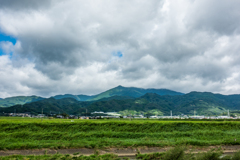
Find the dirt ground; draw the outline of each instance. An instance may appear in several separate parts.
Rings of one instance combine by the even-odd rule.
[[[93,149],[82,148],[78,149],[57,149],[59,150],[51,149],[45,149],[25,150],[0,150],[0,156],[19,155],[35,155],[54,154],[58,153],[63,154],[69,154],[71,155],[75,153],[79,153],[81,155],[90,155],[95,153],[96,149]],[[130,148],[116,148],[98,149],[97,150],[100,154],[104,154],[111,153],[116,154],[120,157],[124,157],[133,156],[140,152],[141,154],[159,152],[164,152],[172,148],[170,147],[161,148],[159,147],[144,147],[132,148],[128,147]],[[223,150],[224,154],[230,154],[236,152],[240,150],[240,145],[235,145],[231,146],[212,146],[204,147],[188,146],[187,153],[191,153],[206,152],[212,149],[216,149],[220,148]]]

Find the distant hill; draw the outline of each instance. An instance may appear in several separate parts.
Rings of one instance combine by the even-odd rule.
[[[93,98],[88,99],[88,101],[91,100],[91,101],[96,100],[103,99],[101,98],[106,98],[114,96],[124,96],[133,97],[135,98],[140,97],[147,93],[155,93],[159,95],[183,95],[183,93],[173,91],[166,89],[145,89],[133,87],[128,87],[118,86],[116,87],[111,89],[97,95],[93,96],[91,97]]]
[[[41,113],[42,109],[47,113],[51,112],[55,113],[80,114],[86,114],[86,112],[102,111],[105,112],[117,112],[127,110],[132,110],[140,112],[147,112],[151,110],[156,110],[160,111],[165,115],[169,115],[171,110],[175,116],[182,114],[193,115],[194,111],[198,115],[218,115],[229,110],[236,111],[240,110],[240,95],[228,95],[214,94],[210,92],[192,92],[185,94],[165,89],[142,89],[140,88],[119,86],[96,95],[91,96],[83,95],[70,95],[72,94],[58,95],[46,99],[41,97],[33,96],[22,96],[0,99],[0,113],[7,113],[16,111],[18,112],[31,112],[35,114]]]
[[[20,105],[24,104],[37,101],[44,99],[44,98],[36,96],[18,96],[14,97],[11,97],[3,99],[0,99],[0,107],[8,107],[18,104],[22,104]]]
[[[5,112],[5,113],[14,112],[15,109],[18,112],[24,112],[41,113],[43,107],[44,113],[50,113],[50,111],[53,113],[65,113],[70,114],[85,115],[87,110],[88,113],[96,111],[111,112],[115,111],[116,112],[127,110],[134,110],[140,112],[147,112],[151,110],[157,110],[161,111],[165,115],[170,115],[170,111],[172,111],[174,115],[180,115],[182,114],[193,115],[195,110],[196,115],[218,115],[224,112],[226,113],[228,109],[231,110],[240,110],[240,95],[228,95],[228,96],[206,92],[191,92],[184,95],[164,95],[162,96],[155,93],[147,93],[140,97],[136,98],[128,97],[114,96],[109,98],[105,98],[95,101],[79,101],[75,99],[71,98],[57,99],[51,98],[25,104],[23,107],[21,105],[17,105],[10,107],[4,108],[0,108],[0,113]]]
[[[155,93],[159,95],[183,95],[183,93],[173,91],[166,89],[145,89],[133,87],[127,87],[120,86],[116,87],[96,95],[91,96],[85,95],[74,95],[70,94],[58,95],[51,97],[55,99],[72,98],[78,101],[96,101],[102,99],[102,100],[119,99],[117,100],[124,99],[128,99],[140,97],[147,93]],[[11,97],[3,99],[0,99],[0,107],[8,107],[19,104],[24,104],[37,101],[44,99],[44,98],[36,96],[19,96],[15,97]]]
[[[79,101],[95,101],[100,99],[107,98],[115,96],[124,97],[131,97],[135,98],[140,97],[147,93],[155,93],[159,95],[183,95],[183,93],[178,92],[169,90],[167,89],[145,89],[133,87],[128,87],[118,86],[116,87],[111,89],[96,95],[91,96],[83,95],[74,95],[70,94],[60,95],[53,96],[53,98],[57,99],[68,98],[73,98]]]
[[[161,96],[155,93],[147,93],[147,94],[141,97],[132,99],[116,100],[118,99],[111,99],[107,101],[99,101],[92,103],[88,106],[88,109],[91,111],[95,111],[112,112],[116,112],[125,110],[129,110],[142,111],[146,112],[150,110],[156,109],[160,110],[164,113],[166,114],[167,113],[171,110],[173,106],[169,105],[166,101],[161,99]],[[150,99],[147,99],[144,97],[149,95],[151,95],[151,97],[153,97],[154,101]],[[76,113],[78,112],[77,110]]]
[[[9,113],[14,113],[16,110],[16,113],[22,113],[29,112],[33,114],[38,114],[42,113],[42,109],[44,114],[50,114],[66,113],[70,114],[75,112],[77,110],[82,107],[86,107],[87,106],[89,102],[84,102],[78,101],[72,98],[68,98],[60,99],[57,100],[53,98],[49,98],[43,100],[30,103],[27,103],[22,106],[23,105],[16,105],[11,107],[1,108],[0,107],[0,112]]]
[[[189,115],[193,115],[195,110],[196,115],[218,115],[228,110],[240,110],[240,95],[230,95],[228,96],[206,92],[193,92],[183,95],[170,96],[168,95],[161,96],[155,93],[148,93],[143,96],[139,98],[122,100],[113,100],[97,102],[93,103],[88,106],[89,110],[104,111],[114,111],[127,110],[146,111],[150,110],[157,109],[164,113],[164,115],[170,115],[171,109],[175,116],[176,115],[185,114]]]

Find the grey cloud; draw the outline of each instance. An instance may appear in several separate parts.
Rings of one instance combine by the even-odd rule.
[[[54,10],[43,15],[41,12],[36,12],[36,16],[32,17],[23,11],[23,15],[12,18],[18,21],[21,16],[25,16],[28,17],[34,21],[37,21],[36,18],[41,18],[42,22],[47,24],[45,26],[46,29],[35,26],[33,29],[31,25],[26,26],[29,30],[22,28],[18,29],[18,37],[21,42],[23,50],[20,54],[24,57],[32,57],[32,58],[36,64],[36,68],[55,80],[61,77],[61,72],[57,72],[58,68],[54,69],[51,67],[52,62],[73,69],[95,61],[108,61],[111,57],[111,52],[114,50],[121,50],[127,48],[132,48],[131,44],[139,45],[136,39],[139,38],[133,36],[135,33],[140,34],[138,28],[143,28],[145,24],[141,21],[148,21],[154,18],[158,9],[162,5],[161,1],[153,1],[149,3],[142,1],[138,1],[137,6],[134,10],[132,7],[132,2],[123,1],[110,2],[109,0],[108,7],[101,3],[95,11],[94,8],[98,4],[93,4],[89,1],[84,3],[94,5],[81,9],[73,7],[72,11],[67,8],[62,9],[65,5],[56,2],[52,5],[55,6]],[[69,3],[65,2],[66,5],[74,5],[78,6],[82,3],[78,1],[69,1]],[[20,20],[19,24],[23,27]],[[73,72],[64,72],[67,74]],[[57,71],[53,74],[53,70]],[[124,48],[118,48],[119,46]],[[53,69],[45,69],[47,68],[51,68]]]
[[[194,76],[194,77],[203,79],[204,81],[208,81],[219,82],[224,81],[226,77],[231,76],[228,74],[231,74],[227,68],[226,70],[226,66],[222,65],[219,64],[215,62],[211,62],[211,60],[203,59],[200,58],[199,60],[191,60],[190,58],[189,62],[181,63],[182,64],[176,63],[172,63],[163,67],[160,69],[162,74],[166,76],[169,79],[184,79],[189,76]]]
[[[240,1],[236,0],[227,1],[209,0],[203,0],[201,1],[194,1],[194,3],[190,10],[189,14],[187,15],[185,20],[187,25],[189,25],[191,28],[203,30],[207,30],[210,32],[216,32],[220,34],[225,34],[227,35],[237,33],[239,34],[240,30],[240,13],[239,9],[240,5]]]
[[[50,6],[52,1],[50,0],[19,0],[21,1],[17,0],[0,0],[0,9],[4,9],[17,10],[36,9],[45,8]]]
[[[149,74],[150,69],[149,71],[149,69],[144,67],[145,66],[138,67],[140,66],[132,66],[127,68],[126,68],[121,72],[122,76],[122,78],[129,80],[133,80],[142,79],[146,78]]]
[[[102,72],[111,71],[116,71],[118,72],[118,76],[122,79],[131,80],[144,79],[155,72],[156,72],[156,65],[158,65],[158,63],[156,59],[150,55],[146,55],[137,61],[131,62],[127,62],[123,60],[125,59],[121,59],[118,61],[114,62],[114,61],[108,64],[101,70]]]

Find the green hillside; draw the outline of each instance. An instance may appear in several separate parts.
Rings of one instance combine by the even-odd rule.
[[[20,105],[24,104],[37,101],[44,99],[44,98],[36,96],[16,96],[18,97],[13,97],[2,99],[0,99],[0,107],[8,107],[18,104],[22,104]]]
[[[27,103],[22,106],[23,105],[16,105],[11,107],[1,108],[0,107],[0,112],[9,113],[14,113],[16,110],[16,113],[22,113],[29,112],[33,114],[38,114],[42,113],[42,109],[44,114],[51,114],[49,113],[55,114],[62,113],[66,113],[70,114],[74,112],[78,109],[82,107],[86,107],[87,106],[89,102],[81,102],[76,100],[72,98],[68,98],[60,99],[57,100],[53,98],[48,98],[50,99],[45,99],[43,100],[30,103]]]
[[[140,97],[147,93],[155,93],[159,95],[183,95],[183,93],[173,91],[166,89],[144,89],[140,88],[130,87],[117,86],[117,87],[111,89],[99,94],[94,96],[90,99],[87,100],[89,101],[98,100],[104,98],[106,98],[114,96],[124,96],[133,97],[135,98]]]
[[[92,96],[82,95],[75,95],[69,94],[66,94],[62,95],[57,95],[52,97],[52,98],[57,99],[69,98],[73,98],[79,101],[86,101],[90,99],[91,97],[92,99]]]
[[[96,101],[103,101],[116,100],[123,100],[132,99],[136,99],[134,97],[126,96],[110,96],[112,97],[103,98]]]
[[[155,93],[159,95],[183,95],[183,93],[173,91],[166,89],[145,89],[133,87],[128,87],[118,86],[116,87],[111,89],[96,95],[91,96],[85,95],[74,95],[70,94],[60,95],[53,96],[52,98],[58,99],[69,98],[73,98],[79,101],[94,101],[99,100],[105,98],[109,98],[115,96],[119,96],[117,99],[129,99],[130,97],[135,98],[140,97],[147,93]],[[114,98],[115,100],[116,98],[116,97]]]

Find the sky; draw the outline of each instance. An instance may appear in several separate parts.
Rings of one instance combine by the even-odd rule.
[[[128,87],[153,88],[165,88],[185,93],[193,91],[208,92],[227,94],[240,94],[240,0],[130,0],[20,0],[0,0],[0,98],[23,95],[27,96],[32,95],[47,97],[59,94],[80,94],[93,95],[120,85]]]

